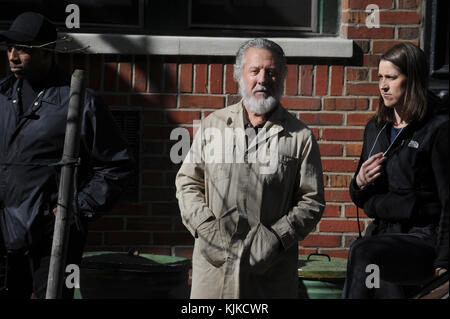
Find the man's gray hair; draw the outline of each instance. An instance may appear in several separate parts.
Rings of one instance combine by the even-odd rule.
[[[261,38],[257,38],[246,41],[239,48],[236,55],[236,61],[234,65],[234,78],[236,82],[239,82],[242,72],[243,65],[245,60],[245,55],[249,48],[254,48],[265,49],[270,51],[277,56],[277,61],[279,65],[281,77],[281,82],[282,84],[287,74],[286,60],[283,49],[279,45],[272,41],[267,39]]]

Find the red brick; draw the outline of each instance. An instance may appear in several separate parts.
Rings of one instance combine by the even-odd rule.
[[[140,204],[128,203],[127,203],[120,202],[115,205],[114,205],[109,214],[114,215],[146,215],[148,210],[148,205],[145,203]]]
[[[365,23],[368,16],[368,15],[369,14],[364,11],[353,11],[349,12],[341,12],[341,21],[342,23],[355,24],[363,24]]]
[[[210,93],[217,94],[218,94],[222,93],[223,75],[223,68],[222,64],[211,64],[210,67]]]
[[[107,91],[116,91],[116,83],[117,69],[118,63],[116,62],[107,62],[105,63],[104,76],[104,90]]]
[[[398,8],[401,9],[414,9],[418,7],[418,4],[419,0],[399,0],[399,4]]]
[[[205,64],[196,64],[194,70],[195,68],[195,75],[194,92],[199,93],[206,93],[207,91],[207,65]]]
[[[417,27],[406,27],[404,28],[398,28],[398,39],[403,40],[411,40],[418,39],[419,35],[419,28]]]
[[[165,91],[168,92],[176,92],[177,90],[177,64],[175,63],[166,63],[164,68],[165,72]]]
[[[342,95],[344,67],[342,66],[332,66],[331,69],[331,78],[330,91],[330,95]]]
[[[176,247],[175,245],[174,250],[174,255],[178,257],[189,258],[187,259],[192,259],[193,251],[193,247]]]
[[[300,244],[299,246],[298,253],[301,256],[309,256],[309,254],[314,253],[315,253],[319,250],[318,249],[314,248],[305,248],[307,249],[301,248]],[[299,240],[299,244],[301,243]]]
[[[310,127],[311,130],[313,134],[317,141],[318,139],[319,141],[319,130],[318,128],[314,128]]]
[[[353,172],[356,170],[358,162],[357,160],[349,159],[322,159],[322,163],[323,171],[328,172]]]
[[[348,236],[343,236],[344,238],[344,247],[346,248],[350,248],[353,243],[358,239],[358,235],[350,235]]]
[[[286,97],[281,99],[281,104],[287,109],[294,109],[313,110],[320,110],[321,105],[320,100],[320,98],[308,98]]]
[[[101,245],[103,242],[103,234],[104,233],[100,232],[89,231],[87,235],[87,240],[86,244],[87,246],[94,245]]]
[[[342,156],[343,152],[343,148],[342,145],[338,144],[323,143],[319,143],[319,148],[321,156]]]
[[[365,96],[374,95],[379,95],[379,90],[378,83],[374,83],[366,82],[368,83],[351,84],[347,84],[346,87],[346,95],[358,95],[356,96],[363,95],[367,95]]]
[[[328,66],[326,65],[318,65],[317,67],[316,65],[315,86],[315,95],[327,95],[328,91]]]
[[[360,125],[365,126],[367,123],[374,115],[373,113],[351,113],[347,114],[347,125],[352,126],[356,126]]]
[[[298,65],[287,65],[288,70],[287,75],[285,81],[285,94],[288,95],[297,95],[298,93]]]
[[[345,217],[354,218],[358,217],[357,216],[357,210],[355,205],[349,205],[345,206]],[[367,218],[369,217],[365,214],[363,209],[359,208],[359,217],[362,218]]]
[[[134,75],[134,90],[140,92],[146,92],[147,88],[147,61],[145,56],[138,56],[135,58]]]
[[[341,220],[326,219],[322,219],[319,223],[319,228],[321,232],[358,232],[358,222],[355,220],[347,220],[339,219]],[[361,231],[362,230],[364,229],[364,223],[360,222]]]
[[[189,107],[212,108],[223,108],[225,105],[225,98],[222,96],[197,95],[196,95],[180,95],[180,107]]]
[[[119,67],[120,71],[119,76],[119,90],[122,91],[129,91],[131,87],[132,73],[132,64],[128,62],[120,62]]]
[[[175,196],[175,192],[174,188],[162,187],[147,187],[141,189],[142,199],[144,201],[172,201],[176,200]],[[167,162],[168,166],[172,164]],[[169,157],[166,161],[170,161]],[[169,136],[170,135],[167,135],[167,140]]]
[[[214,112],[215,111],[202,111],[203,115],[202,119],[203,118],[205,118],[210,115],[210,114]],[[231,105],[230,103],[229,105]]]
[[[300,113],[298,118],[306,124],[323,125],[339,125],[343,123],[343,115],[341,114],[329,113]]]
[[[186,226],[183,223],[180,216],[176,217],[171,223],[173,228],[171,229],[176,230],[184,231],[186,230]]]
[[[369,53],[370,49],[370,45],[372,41],[373,40],[366,40],[360,39],[358,40],[353,40],[355,44],[359,49],[362,53]]]
[[[153,187],[159,186],[164,184],[164,174],[160,172],[157,172],[153,171],[151,172],[145,172],[141,174],[142,176],[142,185],[145,186],[155,186]]]
[[[237,85],[233,77],[234,67],[232,64],[226,64],[225,69],[225,93],[228,94],[233,94],[237,93]]]
[[[333,235],[309,234],[305,239],[299,242],[299,246],[300,245],[304,247],[339,247],[341,244],[341,238],[343,238],[339,235]]]
[[[321,253],[326,254],[331,257],[338,258],[347,259],[348,257],[348,250],[327,250],[323,249],[325,250],[321,250]]]
[[[355,26],[344,27],[344,31],[349,39],[393,39],[394,35],[394,27],[368,28],[364,26],[353,27]]]
[[[356,110],[367,109],[368,107],[368,100],[366,99],[348,98],[328,98],[324,99],[324,109],[327,110]]]
[[[371,79],[369,79],[373,82],[378,82],[378,68],[374,69],[372,69],[371,72]]]
[[[379,0],[375,1],[373,0],[343,0],[341,5],[342,9],[365,9],[368,5],[376,3],[375,4],[381,9],[388,9],[393,8],[393,0]]]
[[[352,201],[350,197],[348,189],[335,189],[329,190],[331,189],[325,189],[325,198],[326,202],[350,202]]]
[[[148,217],[142,218],[127,218],[127,230],[142,231],[152,231],[171,230],[171,218],[165,217]]]
[[[366,54],[363,57],[363,62],[364,66],[369,67],[378,67],[381,56],[382,55],[378,55]]]
[[[102,94],[102,97],[105,103],[110,106],[123,106],[127,105],[127,97],[126,95],[108,94]]]
[[[162,82],[161,82],[163,66],[161,59],[162,58],[156,57],[151,57],[150,60],[149,75],[148,75],[150,80],[149,89],[150,92],[161,92],[162,90],[161,91]]]
[[[360,143],[356,143],[358,144],[345,144],[345,150],[346,156],[350,157],[353,156],[359,157],[362,151],[362,144]]]
[[[350,184],[350,180],[351,180],[353,173],[352,175],[332,174],[328,174],[327,177],[329,187],[343,187],[348,188]]]
[[[193,245],[194,241],[193,237],[187,232],[157,232],[153,233],[153,243],[157,245]]]
[[[227,99],[226,104],[228,106],[234,104],[235,104],[241,101],[242,97],[239,95],[227,95]]]
[[[380,13],[380,24],[419,24],[419,16],[417,12],[413,11],[383,11],[381,12]]]
[[[121,232],[105,232],[105,244],[114,245],[144,245],[150,243],[150,237],[148,232],[128,232],[125,231]]]
[[[371,101],[371,108],[369,108],[373,111],[376,111],[378,109],[380,101],[380,97],[376,97],[378,98],[372,98]]]
[[[327,204],[325,207],[322,217],[339,217],[340,213],[340,205],[333,205]]]
[[[193,92],[192,91],[192,85],[193,69],[192,64],[181,64],[180,67],[180,92],[187,93]]]
[[[124,226],[123,219],[123,218],[105,216],[100,219],[92,222],[89,225],[89,231],[106,231],[104,230],[113,231],[122,230]]]
[[[363,137],[363,129],[347,128],[323,128],[322,131],[322,140],[337,141],[361,141]]]
[[[191,111],[178,110],[174,111],[168,111],[166,112],[167,122],[170,123],[176,123],[178,124],[183,123],[188,124],[192,124],[194,120],[200,120],[200,111]]]
[[[141,106],[156,107],[176,107],[176,96],[174,95],[159,94],[155,94],[149,93],[151,94],[142,94],[132,95],[131,98],[131,105]]]
[[[147,157],[144,154],[143,161],[143,166],[142,164],[144,170],[163,171],[172,170],[175,166],[171,160],[168,156],[164,156],[164,154],[160,156],[156,153],[154,153]],[[145,190],[146,194],[151,191],[155,191],[155,198],[157,193],[164,192],[168,193],[163,195],[167,198],[172,189],[166,187],[165,189],[163,185],[158,185],[155,187],[146,187]],[[167,135],[170,135],[171,131],[175,129],[175,127],[157,127],[155,128],[164,131],[168,129]],[[167,144],[174,144],[172,141]],[[162,200],[162,198],[159,198],[155,200]],[[169,186],[173,187],[173,184]],[[163,137],[159,139],[164,139]]]
[[[367,81],[368,77],[368,72],[367,68],[357,68],[347,67],[346,70],[346,80],[349,81]]]
[[[169,140],[171,131],[175,128],[172,126],[145,126],[143,130],[143,138],[146,139],[165,139]]]
[[[143,118],[143,122],[146,124],[155,123],[163,123],[165,120],[165,116],[163,111],[159,110],[146,110],[148,109],[144,110],[142,114]]]
[[[171,249],[170,247],[158,246],[147,246],[145,247],[139,247],[139,251],[142,253],[152,254],[157,255],[164,255],[171,256]]]
[[[301,69],[300,84],[300,94],[303,95],[312,95],[313,75],[313,66],[311,65],[303,65],[299,68]]]

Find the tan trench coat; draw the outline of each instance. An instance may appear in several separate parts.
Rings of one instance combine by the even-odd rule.
[[[201,127],[195,136],[193,144],[176,177],[177,196],[183,223],[195,238],[193,261],[191,298],[296,298],[298,289],[297,261],[298,257],[298,241],[306,237],[320,219],[325,205],[321,161],[317,143],[310,129],[289,113],[280,104],[265,124],[266,136],[252,139],[247,149],[245,140],[236,135],[223,140],[222,160],[213,162],[207,154],[218,154],[217,148],[208,148],[214,140],[213,134],[206,133],[208,128],[214,128],[223,133],[227,129],[244,129],[244,116],[242,102],[214,112],[202,121]],[[278,144],[276,159],[270,164],[268,160],[255,160],[252,156],[261,145],[266,146],[266,154],[277,140]],[[224,159],[225,155],[245,149],[244,164],[238,155],[233,163]],[[262,171],[261,167],[276,164],[276,171]],[[211,217],[215,219],[202,224]]]

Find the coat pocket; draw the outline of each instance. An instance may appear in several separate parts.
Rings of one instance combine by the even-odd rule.
[[[260,223],[257,227],[252,240],[251,244],[249,248],[249,264],[253,271],[256,273],[262,274],[266,272],[276,260],[279,256],[281,252],[281,244],[276,235],[266,227]]]
[[[198,229],[198,246],[200,253],[209,263],[215,267],[220,267],[225,262],[226,258],[226,254],[224,244],[220,233],[219,224],[217,218],[203,226]]]

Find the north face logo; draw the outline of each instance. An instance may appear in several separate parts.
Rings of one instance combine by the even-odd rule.
[[[408,147],[409,147],[413,148],[418,149],[419,145],[419,143],[417,141],[411,140],[408,145]]]

